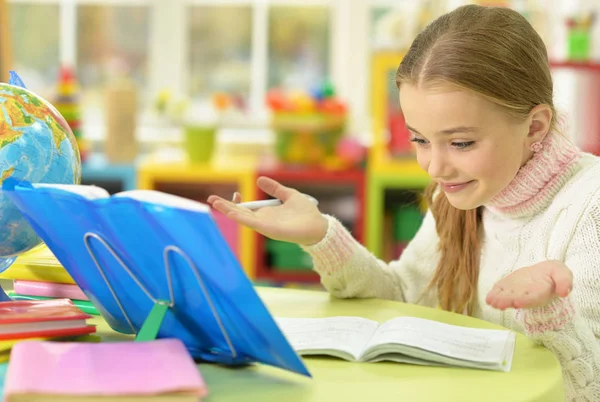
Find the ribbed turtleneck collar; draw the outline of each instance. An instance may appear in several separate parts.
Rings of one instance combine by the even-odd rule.
[[[534,214],[545,208],[564,185],[572,176],[577,168],[577,161],[581,153],[578,148],[559,132],[551,131],[542,142],[542,149],[534,154],[531,159],[522,166],[513,180],[485,206],[489,209],[500,214],[512,217],[521,217]]]

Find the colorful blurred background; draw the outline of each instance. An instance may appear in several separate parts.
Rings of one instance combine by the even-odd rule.
[[[0,0],[0,81],[8,81],[8,69],[15,69],[30,89],[54,103],[69,122],[78,140],[83,160],[83,183],[102,186],[112,193],[137,188],[155,189],[202,201],[214,193],[229,198],[238,190],[246,200],[268,197],[255,187],[256,176],[267,175],[318,198],[323,212],[338,216],[360,242],[385,261],[397,258],[420,226],[423,210],[420,195],[429,179],[416,165],[399,107],[394,81],[395,70],[415,35],[432,19],[462,4],[475,3],[512,7],[528,18],[547,44],[556,87],[556,106],[571,119],[568,134],[586,151],[600,154],[600,34],[595,16],[600,7],[600,0],[443,1],[437,0]],[[319,287],[318,276],[311,270],[312,262],[296,245],[269,240],[215,213],[219,226],[250,278],[260,285]]]

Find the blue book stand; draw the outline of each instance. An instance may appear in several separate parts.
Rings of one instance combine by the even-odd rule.
[[[206,205],[206,210],[190,210],[136,197],[135,192],[128,197],[115,195],[107,198],[90,199],[59,187],[34,186],[27,182],[8,178],[3,183],[3,191],[10,198],[113,329],[122,333],[135,334],[138,341],[169,337],[180,338],[195,359],[227,365],[267,364],[304,375],[311,376],[302,360],[292,348],[258,295],[219,231]]]

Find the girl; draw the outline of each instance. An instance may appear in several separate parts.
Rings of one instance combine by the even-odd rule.
[[[295,190],[261,176],[257,186],[284,203],[280,206],[251,211],[236,205],[239,195],[231,202],[212,195],[207,201],[227,216],[271,238],[300,244],[311,256],[325,288],[336,297],[376,297],[436,307],[477,317],[523,333],[551,349],[560,359],[568,401],[600,401],[600,303],[600,158],[581,152],[563,136],[553,103],[553,86],[544,43],[523,16],[509,9],[467,5],[440,17],[417,36],[396,72],[400,103],[417,152],[418,163],[433,179],[426,193],[430,206],[420,229],[399,260],[385,264],[356,242],[335,217],[322,215],[312,202]]]

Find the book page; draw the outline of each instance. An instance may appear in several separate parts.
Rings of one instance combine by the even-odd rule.
[[[277,318],[276,322],[294,349],[300,353],[304,351],[318,351],[339,350],[347,353],[357,360],[380,323],[360,317],[338,316],[340,317],[314,318]]]
[[[55,256],[45,243],[43,243],[33,248],[18,256],[17,261],[20,264],[29,264],[52,265],[58,265],[60,264]]]
[[[496,330],[469,328],[451,325],[429,320],[411,317],[398,317],[380,325],[367,347],[369,349],[382,345],[399,344],[423,349],[453,358],[485,363],[502,363],[505,357],[507,342],[510,342],[511,332],[507,330]],[[390,348],[385,348],[388,352]]]
[[[210,212],[210,207],[206,204],[186,198],[154,190],[131,190],[118,193],[113,196],[116,197],[125,197],[133,199],[162,205],[170,207],[189,210],[191,211],[206,212]]]
[[[113,197],[129,198],[133,199],[170,207],[208,213],[211,209],[207,204],[182,197],[154,190],[147,190],[138,189],[121,192],[113,195]],[[80,195],[91,200],[103,198],[107,198],[111,196],[104,188],[98,186],[90,185],[59,184],[45,183],[37,183],[32,185],[34,188],[54,188]]]
[[[110,194],[103,188],[98,186],[90,185],[62,184],[46,183],[36,183],[31,185],[35,188],[54,188],[65,191],[80,195],[90,200],[110,197]]]

